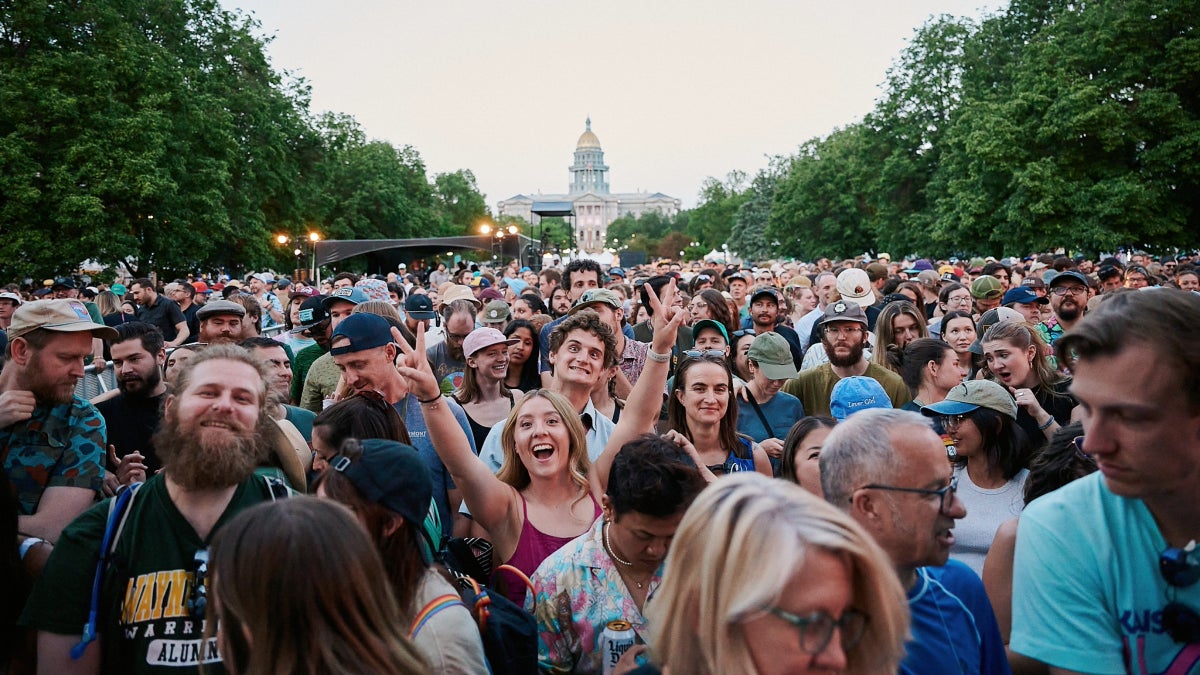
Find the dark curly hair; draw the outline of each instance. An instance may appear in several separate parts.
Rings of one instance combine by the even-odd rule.
[[[675,443],[654,434],[645,434],[623,445],[613,462],[606,492],[617,517],[634,511],[657,519],[684,512],[705,486],[705,482],[691,457]]]

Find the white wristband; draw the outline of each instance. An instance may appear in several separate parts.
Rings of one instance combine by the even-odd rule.
[[[647,356],[650,360],[661,363],[667,363],[670,359],[670,353],[665,354],[661,354],[654,352],[651,348],[647,352]]]
[[[24,560],[30,549],[37,545],[47,543],[44,539],[36,537],[28,537],[20,544],[19,551],[20,559]]]

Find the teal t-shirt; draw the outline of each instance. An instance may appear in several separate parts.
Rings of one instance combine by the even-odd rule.
[[[104,579],[98,613],[97,630],[102,662],[101,672],[155,675],[198,673],[198,663],[203,658],[206,673],[223,673],[214,639],[204,644],[205,621],[192,607],[198,552],[207,550],[213,534],[240,511],[272,498],[265,480],[255,477],[241,483],[208,539],[201,539],[169,498],[164,477],[157,474],[140,489],[133,500],[125,526]],[[80,635],[88,617],[93,579],[109,511],[109,499],[90,508],[65,529],[31,595],[20,623],[38,630],[61,635]],[[205,613],[211,618],[211,607]]]
[[[1159,555],[1168,547],[1151,514],[1140,499],[1120,497],[1110,492],[1098,471],[1031,502],[1020,516],[1014,568],[1011,649],[1053,666],[1088,673],[1200,673],[1200,649],[1174,642],[1162,627],[1162,611],[1171,599],[1200,612],[1200,583],[1186,588],[1169,588],[1159,571]]]

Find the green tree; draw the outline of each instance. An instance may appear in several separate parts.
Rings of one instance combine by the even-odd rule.
[[[697,207],[689,211],[686,232],[691,239],[706,248],[719,247],[729,239],[737,211],[748,198],[747,189],[747,175],[738,169],[728,173],[724,181],[710,177],[705,180],[700,191],[700,202]]]
[[[437,207],[441,222],[440,233],[445,236],[464,235],[477,223],[491,216],[484,195],[479,191],[474,174],[469,170],[459,170],[454,172],[438,174],[434,179],[434,188]]]
[[[759,171],[751,182],[748,192],[748,197],[738,210],[728,242],[730,250],[740,257],[751,260],[766,260],[777,256],[781,242],[767,237],[767,230],[777,184],[789,167],[786,157],[772,157],[767,168]]]

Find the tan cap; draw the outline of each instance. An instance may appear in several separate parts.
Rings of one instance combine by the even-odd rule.
[[[452,302],[458,300],[466,300],[476,305],[477,308],[482,306],[482,304],[469,287],[461,285],[452,285],[450,288],[440,293],[439,299],[444,307]]]
[[[56,332],[90,332],[93,336],[110,341],[115,340],[118,335],[116,329],[93,322],[87,308],[82,301],[71,299],[37,301],[24,303],[14,312],[7,333],[9,341],[40,328]]]

